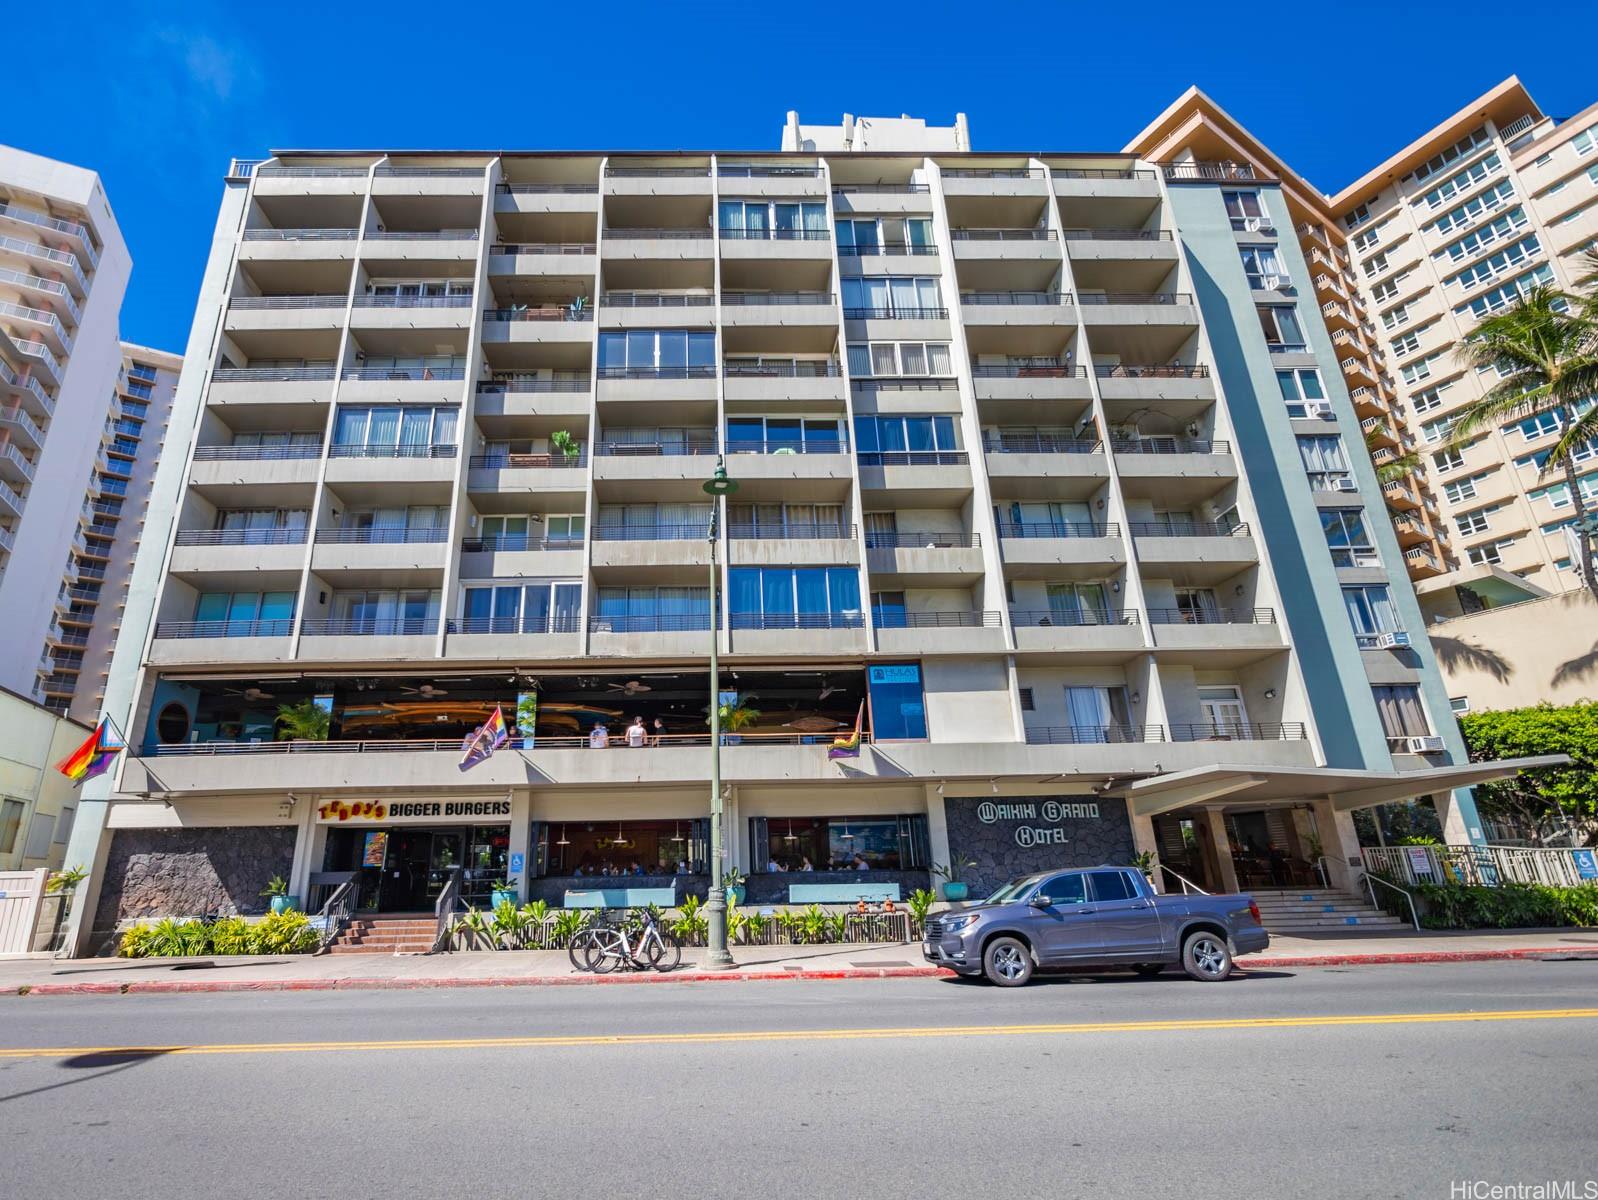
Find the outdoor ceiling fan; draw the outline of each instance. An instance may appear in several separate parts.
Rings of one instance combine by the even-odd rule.
[[[818,702],[826,700],[831,695],[843,691],[843,687],[825,682],[817,698]]]
[[[226,689],[227,694],[239,696],[249,701],[256,701],[267,700],[275,698],[273,693],[267,692],[256,686],[252,685],[242,690],[234,689]]]
[[[400,688],[405,694],[417,694],[427,699],[450,694],[446,689],[438,688],[431,684],[424,684],[417,688],[405,687]]]
[[[626,696],[631,696],[652,691],[652,687],[638,680],[629,680],[625,684],[611,683],[607,685],[608,689],[623,692]]]

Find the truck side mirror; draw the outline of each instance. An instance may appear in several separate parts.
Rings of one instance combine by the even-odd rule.
[[[1046,908],[1052,906],[1052,901],[1047,895],[1039,894],[1035,894],[1027,901],[1031,907],[1038,908]]]

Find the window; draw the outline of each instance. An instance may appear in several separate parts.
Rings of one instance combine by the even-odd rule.
[[[1036,891],[1034,895],[1047,897],[1052,906],[1086,904],[1085,877],[1081,872],[1072,873],[1057,875],[1043,882]]]
[[[1511,180],[1506,179],[1485,190],[1437,219],[1432,225],[1437,234],[1445,234],[1469,224],[1484,213],[1500,205],[1514,196],[1514,186]]]
[[[295,592],[241,592],[201,593],[196,600],[194,621],[205,626],[205,633],[219,632],[225,636],[251,636],[284,635],[290,633],[295,607]]]
[[[350,634],[385,635],[416,635],[436,633],[442,593],[438,590],[406,589],[336,592],[332,595],[332,610],[342,632]]]
[[[885,217],[836,221],[837,243],[840,256],[868,256],[886,253],[918,255],[935,253],[932,237],[932,223],[929,217]]]
[[[21,800],[6,798],[0,802],[0,854],[9,854],[13,852],[20,829],[22,819],[25,812],[25,806]]]
[[[1400,286],[1409,277],[1409,272],[1406,270],[1372,287],[1372,293],[1374,300],[1378,303],[1384,303],[1394,298],[1399,294]]]
[[[52,844],[63,845],[69,841],[75,819],[76,805],[63,805],[56,818],[52,839]]]
[[[1126,874],[1118,870],[1091,871],[1088,875],[1095,902],[1105,902],[1136,899],[1140,896],[1133,888]]]
[[[1380,559],[1367,528],[1363,510],[1358,508],[1320,510],[1320,519],[1334,565],[1338,567],[1380,566]]]
[[[860,278],[847,278],[842,281],[842,295],[846,318],[940,318],[946,315],[937,278],[928,276],[873,276]]]
[[[1429,444],[1436,443],[1449,435],[1455,420],[1455,416],[1449,416],[1424,423],[1421,428],[1423,439]]]
[[[839,504],[783,503],[742,503],[728,505],[729,535],[736,538],[840,538],[847,535],[843,517],[843,506]]]
[[[595,537],[607,540],[641,541],[658,540],[695,540],[706,537],[714,506],[709,502],[644,502],[601,504],[598,509]]]
[[[1046,590],[1049,611],[1047,619],[1050,623],[1070,626],[1101,625],[1112,622],[1104,583],[1079,583],[1049,584]]]
[[[1552,411],[1544,411],[1521,420],[1516,426],[1523,440],[1529,442],[1557,433],[1562,429],[1563,423],[1559,414]]]
[[[1303,351],[1306,347],[1305,338],[1297,316],[1295,307],[1290,305],[1257,306],[1257,311],[1268,348],[1273,352]]]
[[[1586,129],[1575,135],[1570,143],[1578,155],[1583,157],[1592,152],[1598,144],[1598,125]]]
[[[1489,526],[1489,516],[1490,508],[1482,508],[1457,516],[1454,520],[1460,536],[1472,536],[1486,532]]]
[[[1385,734],[1390,741],[1417,736],[1428,736],[1431,732],[1420,697],[1419,690],[1415,685],[1373,685],[1372,691]]]
[[[1369,202],[1365,202],[1352,209],[1343,219],[1347,229],[1352,230],[1370,217]]]
[[[1441,406],[1442,402],[1441,394],[1452,386],[1452,381],[1446,381],[1417,392],[1411,397],[1410,404],[1414,412],[1421,414]]]
[[[1223,191],[1222,196],[1224,205],[1233,229],[1243,231],[1255,231],[1271,227],[1271,223],[1259,191]]]
[[[1444,283],[1457,283],[1461,289],[1469,289],[1492,280],[1508,268],[1541,253],[1540,243],[1536,234],[1532,234],[1488,258],[1474,264],[1450,278],[1445,279]]]
[[[599,589],[594,629],[600,632],[636,632],[706,630],[710,629],[709,590],[705,587],[671,586],[642,586],[638,587],[603,587]]]
[[[1498,154],[1494,152],[1459,172],[1425,194],[1416,203],[1416,207],[1424,206],[1429,209],[1435,209],[1471,188],[1487,176],[1500,168],[1502,164]]]
[[[1352,240],[1352,245],[1355,252],[1362,254],[1380,244],[1381,230],[1385,222],[1359,233]]]
[[[1250,288],[1256,290],[1276,290],[1290,285],[1288,274],[1273,245],[1240,247],[1241,260]]]
[[[862,625],[858,570],[853,567],[783,567],[734,567],[728,571],[728,605],[733,629],[805,629],[852,628]]]
[[[1452,713],[1457,716],[1467,714],[1470,710],[1468,697],[1460,696],[1449,698],[1449,706]]]
[[[1338,480],[1352,478],[1349,465],[1340,437],[1336,435],[1298,436],[1297,442],[1304,468],[1312,490],[1329,491],[1334,489]]]
[[[1381,634],[1400,631],[1402,627],[1392,600],[1390,590],[1386,585],[1368,585],[1364,586],[1346,586],[1342,588],[1345,604],[1356,638],[1361,644],[1374,643]]]
[[[840,453],[845,450],[841,422],[837,417],[813,418],[791,417],[727,417],[726,449],[729,454],[744,453]]]
[[[958,450],[954,418],[946,415],[930,415],[882,416],[860,415],[855,418],[855,439],[864,463],[874,461],[866,456],[912,453],[950,452]]]
[[[873,740],[915,740],[928,738],[921,672],[919,664],[874,664],[867,668]]]
[[[1384,329],[1391,330],[1400,326],[1409,320],[1409,305],[1405,303],[1380,314]]]
[[[1293,370],[1277,370],[1276,375],[1289,417],[1300,418],[1308,416],[1310,402],[1325,402],[1326,394],[1317,370],[1312,368]]]
[[[1499,565],[1502,561],[1501,553],[1503,549],[1513,544],[1515,539],[1506,539],[1496,542],[1469,548],[1467,552],[1467,560],[1475,565]]]
[[[1444,352],[1440,350],[1419,360],[1403,365],[1400,373],[1407,384],[1413,384],[1430,377],[1432,373],[1432,366],[1441,357]]]
[[[523,514],[481,516],[478,525],[479,540],[485,550],[521,550],[547,548],[580,547],[584,543],[585,514],[547,514],[541,518]]]
[[[1450,482],[1445,484],[1444,489],[1445,498],[1451,503],[1457,504],[1466,499],[1474,498],[1477,494],[1476,487],[1477,476],[1472,476],[1464,479]]]
[[[1504,238],[1527,224],[1527,218],[1522,208],[1518,206],[1489,223],[1479,226],[1467,235],[1449,244],[1433,255],[1436,259],[1446,255],[1453,262],[1462,261],[1478,253],[1488,246]]]
[[[453,452],[457,439],[458,407],[406,406],[340,406],[336,419],[330,455],[334,457],[430,457],[447,448]]]
[[[1419,348],[1419,330],[1413,330],[1398,338],[1392,339],[1390,343],[1393,353],[1400,357],[1415,353]]]
[[[827,235],[827,205],[822,203],[775,202],[766,200],[721,200],[719,207],[719,231],[723,238],[735,239],[824,240]]]
[[[1389,261],[1387,252],[1380,252],[1363,261],[1362,272],[1367,279],[1383,273],[1388,269]]]
[[[870,343],[850,343],[847,348],[850,375],[856,378],[880,378],[929,376],[948,377],[953,375],[952,359],[947,343],[893,342],[874,342]]]
[[[1066,686],[1065,691],[1066,707],[1073,742],[1105,743],[1126,741],[1130,735],[1131,720],[1127,689],[1123,686]]]
[[[1433,456],[1433,463],[1438,471],[1449,471],[1459,469],[1465,465],[1462,452],[1457,448],[1450,448],[1436,452]]]
[[[463,633],[548,633],[577,632],[580,624],[581,584],[574,581],[541,581],[498,584],[466,584],[464,590],[461,611]]]
[[[1492,136],[1484,125],[1479,127],[1446,149],[1430,158],[1405,177],[1418,183],[1425,180],[1471,152],[1473,150],[1492,141]]]
[[[1019,704],[1022,711],[1026,712],[1035,711],[1035,701],[1034,692],[1031,687],[1021,687],[1019,690]]]
[[[473,291],[472,281],[464,279],[443,279],[407,280],[388,279],[368,281],[365,294],[376,296],[401,297],[424,297],[469,296]]]
[[[443,541],[449,512],[447,506],[428,505],[396,506],[347,509],[340,518],[340,530],[359,532],[362,536],[356,540],[396,543],[417,542],[423,543]]]
[[[630,330],[599,333],[599,367],[601,375],[622,376],[637,374],[665,378],[697,378],[713,376],[716,357],[716,334],[706,331],[661,330]]]

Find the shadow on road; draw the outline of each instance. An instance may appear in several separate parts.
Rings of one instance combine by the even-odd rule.
[[[169,1053],[171,1048],[151,1047],[89,1053],[67,1057],[56,1063],[56,1067],[93,1072],[46,1085],[0,1096],[0,1103],[31,1097],[77,1084],[95,1081],[126,1070]]]
[[[1175,970],[1151,977],[1083,970],[1038,972],[1033,975],[1031,984],[1056,986],[1076,984],[1157,985],[1194,985],[1198,982]],[[1224,982],[1231,984],[1253,981],[1296,978],[1296,972],[1276,970],[1258,970],[1239,968]],[[961,976],[942,979],[943,984],[955,986],[990,986],[982,976]]]

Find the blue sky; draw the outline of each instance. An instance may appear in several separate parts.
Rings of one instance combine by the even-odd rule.
[[[1199,84],[1319,187],[1331,191],[1507,75],[1518,72],[1546,112],[1568,116],[1598,99],[1591,62],[1595,17],[1581,6],[1521,0],[1507,24],[1503,4],[1405,2],[1320,6],[1069,2],[858,5],[852,8],[737,5],[524,2],[454,3],[206,3],[85,0],[53,35],[65,44],[37,63],[38,118],[8,102],[0,141],[100,171],[135,260],[123,318],[124,337],[173,350],[184,349],[227,161],[280,147],[663,148],[776,148],[787,109],[813,124],[841,116],[915,114],[943,124],[965,110],[977,149],[1116,150],[1191,83]],[[1403,63],[1407,85],[1354,101],[1340,95],[1325,36],[1368,61],[1372,78]],[[1441,38],[1447,49],[1417,63],[1409,47]]]

